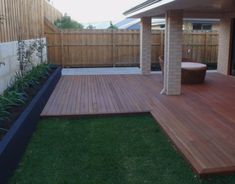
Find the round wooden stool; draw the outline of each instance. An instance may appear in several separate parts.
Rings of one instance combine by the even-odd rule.
[[[204,64],[192,62],[182,62],[181,65],[182,71],[182,75],[181,80],[182,78],[182,84],[199,84],[204,82],[207,68],[208,67]]]

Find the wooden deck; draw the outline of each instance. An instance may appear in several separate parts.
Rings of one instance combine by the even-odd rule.
[[[235,78],[224,76],[215,73],[206,74],[207,76],[205,84],[199,85],[184,85],[182,91],[182,96],[169,96],[159,95],[162,88],[162,79],[161,75],[152,75],[148,76],[134,75],[78,76],[70,76],[62,77],[42,113],[42,116],[65,116],[109,114],[137,113],[144,112],[150,112],[179,150],[189,162],[199,175],[214,174],[218,173],[235,172],[235,97]]]

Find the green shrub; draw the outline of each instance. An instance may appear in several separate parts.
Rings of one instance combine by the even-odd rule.
[[[3,94],[4,95],[0,95],[0,130],[3,130],[1,126],[2,123],[10,120],[11,113],[10,113],[12,108],[16,107],[23,106],[30,100],[30,98],[27,93],[27,90],[30,88],[36,89],[39,85],[41,80],[48,77],[49,73],[50,70],[52,66],[44,63],[34,67],[29,71],[24,74],[20,73],[22,72],[17,73],[14,79],[9,87]]]
[[[119,28],[117,26],[112,23],[112,21],[110,21],[110,26],[107,28],[113,30],[117,30]]]
[[[78,22],[71,19],[71,17],[66,14],[62,17],[62,18],[55,21],[54,23],[58,28],[63,29],[83,29],[83,25],[79,23]]]

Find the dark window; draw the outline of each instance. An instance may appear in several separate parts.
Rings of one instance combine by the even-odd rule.
[[[194,23],[193,24],[193,30],[202,30],[202,24]]]
[[[212,30],[212,24],[208,24],[198,23],[193,23],[193,30]]]
[[[210,24],[202,24],[202,30],[212,30],[212,25]]]

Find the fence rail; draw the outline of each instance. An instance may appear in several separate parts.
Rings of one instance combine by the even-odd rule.
[[[135,66],[139,65],[139,50],[140,44],[139,35],[139,31],[131,30],[62,30],[60,31],[53,27],[48,27],[45,34],[47,38],[48,48],[48,57],[50,62],[68,67],[86,67],[119,66]],[[193,60],[205,63],[217,63],[218,36],[216,32],[184,32],[183,39],[184,37],[183,50],[183,57],[191,58]],[[158,57],[164,53],[164,31],[152,31],[152,64],[158,64]]]

